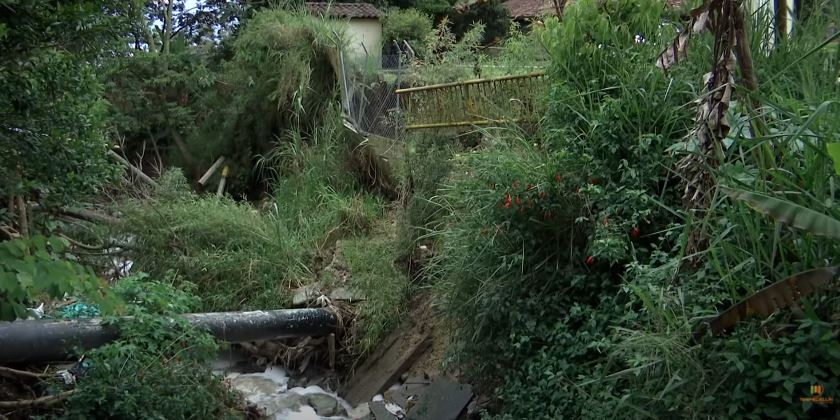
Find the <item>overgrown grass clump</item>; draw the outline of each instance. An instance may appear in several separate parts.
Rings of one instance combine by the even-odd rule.
[[[395,265],[394,240],[394,228],[389,220],[382,220],[374,227],[369,237],[344,240],[341,248],[351,273],[351,288],[364,299],[356,304],[357,310],[349,344],[351,353],[358,356],[368,355],[400,322],[407,309],[405,302],[409,299],[410,284],[405,273],[399,271]]]
[[[456,145],[451,137],[437,134],[420,134],[409,139],[405,154],[405,188],[407,196],[397,224],[397,251],[400,259],[410,259],[417,251],[418,246],[429,237],[430,233],[436,231],[446,211],[437,201],[439,188],[448,177],[452,167],[452,159]]]
[[[289,290],[311,279],[321,253],[332,245],[337,238],[366,232],[381,212],[381,203],[373,196],[356,192],[354,181],[340,175],[345,156],[340,145],[325,143],[319,146],[300,145],[286,163],[295,167],[294,171],[279,179],[274,190],[274,198],[264,203],[262,211],[224,197],[200,196],[187,190],[182,177],[176,173],[166,174],[162,190],[154,197],[128,203],[122,207],[126,215],[121,231],[132,236],[135,240],[131,254],[138,268],[159,276],[173,272],[197,285],[196,293],[203,298],[203,310],[269,309],[286,307],[289,302]]]
[[[228,186],[236,191],[247,193],[251,199],[259,198],[258,193],[268,189],[271,180],[270,175],[257,170],[257,157],[271,152],[278,143],[282,145],[299,137],[311,139],[318,128],[330,124],[331,108],[338,102],[337,55],[344,42],[342,26],[336,22],[310,15],[304,12],[278,9],[268,9],[258,13],[246,23],[241,33],[232,42],[233,57],[224,63],[214,89],[202,98],[203,105],[209,110],[202,120],[199,129],[187,140],[190,153],[202,161],[211,162],[220,156],[226,156],[233,172]]]

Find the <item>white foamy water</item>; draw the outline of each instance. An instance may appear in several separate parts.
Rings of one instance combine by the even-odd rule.
[[[263,372],[245,374],[241,373],[230,373],[225,376],[225,380],[230,383],[233,388],[239,392],[250,402],[262,409],[269,418],[277,419],[302,420],[338,420],[359,419],[369,413],[367,403],[355,408],[334,393],[317,386],[300,387],[288,388],[289,375],[284,369],[274,366],[270,366]]]

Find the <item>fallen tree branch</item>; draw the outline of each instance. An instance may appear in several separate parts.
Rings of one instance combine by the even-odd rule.
[[[0,240],[9,240],[16,239],[20,237],[20,235],[16,232],[9,226],[4,225],[0,225]]]
[[[38,406],[46,406],[54,404],[65,399],[77,391],[75,390],[71,390],[55,395],[46,396],[28,400],[4,401],[0,401],[0,408],[22,408]]]
[[[99,246],[86,244],[76,240],[68,236],[63,234],[59,234],[59,236],[68,241],[72,245],[76,247],[91,251],[100,251],[105,249],[105,244]]]
[[[112,150],[109,150],[108,153],[111,157],[121,163],[128,168],[130,172],[137,176],[140,179],[152,186],[157,188],[158,184],[141,170],[129,162],[124,158]]]
[[[33,210],[37,211],[66,216],[76,219],[92,222],[111,224],[118,224],[120,219],[106,214],[86,209],[72,208],[61,208],[47,207],[34,203],[30,206]]]
[[[13,379],[17,379],[22,377],[32,379],[39,380],[50,376],[51,375],[26,371],[0,366],[0,376],[4,376]]]
[[[57,210],[60,214],[74,218],[91,222],[99,222],[107,224],[118,224],[120,220],[114,217],[104,214],[84,209],[75,209],[64,208]]]

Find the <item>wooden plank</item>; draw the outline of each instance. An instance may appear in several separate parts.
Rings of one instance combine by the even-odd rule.
[[[199,184],[203,186],[208,182],[210,177],[215,173],[225,160],[224,155],[218,158],[198,181],[198,185]]]
[[[430,334],[415,335],[416,331],[409,327],[401,326],[385,340],[381,346],[360,366],[340,393],[349,402],[354,406],[369,401],[376,395],[383,392],[386,388],[397,381],[402,373],[408,370],[431,344]]]

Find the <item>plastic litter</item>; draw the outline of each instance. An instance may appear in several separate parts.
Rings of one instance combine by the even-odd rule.
[[[39,319],[43,318],[44,314],[44,303],[40,303],[40,305],[36,308],[27,308],[28,313],[30,314],[30,319]]]
[[[63,307],[58,310],[59,316],[64,319],[70,319],[85,318],[96,317],[100,315],[100,311],[98,307],[94,305],[85,304],[85,303],[78,302]]]
[[[57,371],[56,373],[60,380],[66,385],[72,385],[76,383],[77,379],[85,374],[89,370],[93,363],[83,355],[71,368]]]
[[[63,369],[56,372],[56,373],[59,378],[64,385],[71,385],[75,384],[76,380],[76,377],[67,370]]]
[[[405,412],[404,412],[402,407],[396,404],[389,402],[385,402],[385,406],[386,410],[399,419],[403,419],[405,416]]]

